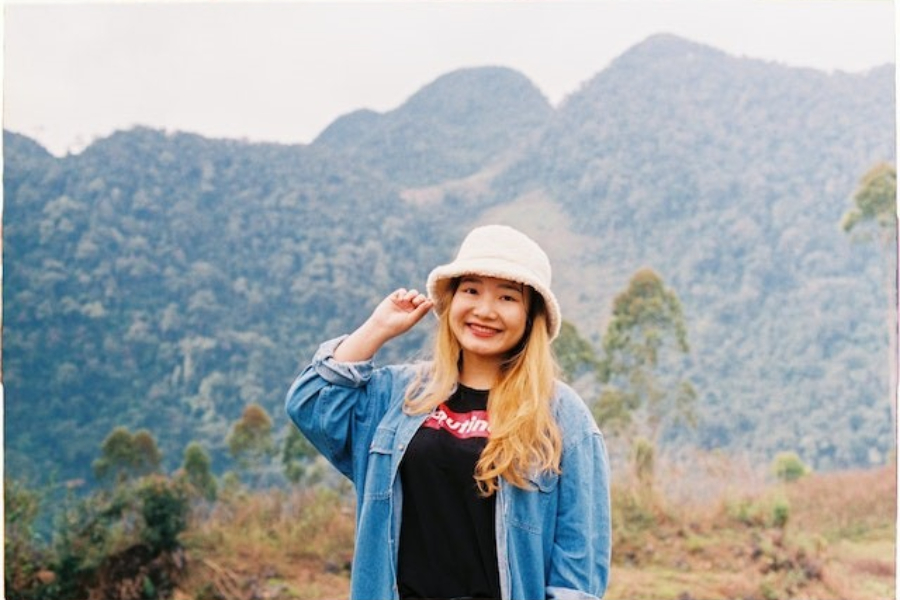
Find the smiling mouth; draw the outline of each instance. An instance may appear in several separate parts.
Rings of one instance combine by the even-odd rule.
[[[468,323],[467,325],[470,331],[475,335],[479,337],[491,337],[500,333],[501,333],[501,330],[490,327],[485,326],[474,323]]]

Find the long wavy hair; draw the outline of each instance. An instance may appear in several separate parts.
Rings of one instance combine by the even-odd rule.
[[[487,408],[490,422],[490,436],[475,469],[475,479],[480,493],[487,498],[497,491],[500,476],[516,487],[531,489],[530,478],[542,471],[560,472],[562,445],[560,432],[552,413],[551,401],[558,370],[551,348],[547,327],[547,317],[542,296],[528,287],[526,307],[528,312],[526,328],[521,341],[505,356],[499,379],[489,392]],[[405,411],[415,415],[429,412],[448,399],[458,383],[463,360],[461,347],[450,327],[449,306],[459,284],[458,277],[443,288],[442,306],[447,307],[440,316],[434,343],[433,360],[407,388],[405,403]]]

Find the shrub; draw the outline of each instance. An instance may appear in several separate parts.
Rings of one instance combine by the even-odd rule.
[[[805,464],[795,452],[789,451],[777,454],[772,464],[771,470],[778,480],[787,483],[795,481],[808,474],[810,471],[809,467]]]
[[[787,499],[783,498],[777,498],[774,502],[771,511],[771,517],[770,521],[772,526],[783,529],[786,526],[790,516],[790,505]]]
[[[47,558],[45,549],[36,535],[34,525],[38,512],[40,501],[39,494],[16,481],[4,480],[4,515],[5,519],[4,542],[4,574],[5,588],[10,597],[34,599],[47,597],[48,572],[44,571]]]
[[[140,538],[156,553],[171,550],[178,546],[178,535],[186,528],[189,509],[188,491],[179,481],[158,477],[151,477],[144,480],[140,486],[137,495],[140,500],[141,514],[144,524]]]

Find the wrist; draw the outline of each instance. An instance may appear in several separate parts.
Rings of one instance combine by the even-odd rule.
[[[334,352],[334,358],[341,362],[360,362],[372,359],[381,346],[394,336],[386,329],[370,319],[365,322],[356,330],[341,342]]]

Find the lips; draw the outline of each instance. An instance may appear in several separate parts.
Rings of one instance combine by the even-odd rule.
[[[483,338],[492,337],[502,332],[501,330],[494,328],[482,325],[475,323],[467,323],[467,326],[470,332],[474,335],[478,337],[485,337]]]

